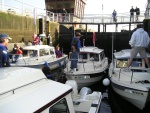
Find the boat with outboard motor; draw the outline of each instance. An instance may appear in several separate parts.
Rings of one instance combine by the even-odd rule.
[[[83,113],[83,112],[90,113],[98,113],[100,107],[102,96],[101,92],[94,91],[93,94],[89,88],[82,88],[79,94],[77,92],[77,85],[75,81],[68,81],[64,84],[54,81],[47,79],[46,77],[41,70],[41,69],[30,68],[26,67],[7,67],[5,68],[0,68],[0,99],[0,113],[53,113]]]
[[[109,58],[105,57],[104,50],[102,49],[96,48],[98,47],[86,46],[88,47],[84,47],[80,48],[79,56],[77,66],[78,70],[70,70],[70,68],[71,60],[75,60],[74,59],[70,59],[71,57],[72,56],[68,56],[70,57],[66,67],[64,70],[64,74],[65,73],[68,80],[75,80],[77,82],[78,86],[79,89],[86,86],[89,86],[97,82],[102,79],[104,74],[107,69],[109,64],[108,63],[108,59]]]
[[[61,66],[65,65],[68,58],[68,56],[64,54],[63,53],[62,57],[57,58],[55,52],[55,48],[53,46],[43,45],[33,45],[31,46],[27,46],[23,47],[23,53],[22,55],[18,55],[17,59],[16,58],[16,62],[11,63],[11,66],[28,67],[36,68],[40,68],[44,66],[44,65],[46,61],[46,65],[48,65],[52,71],[52,69],[54,69],[58,68],[61,64]],[[9,54],[12,56],[17,56],[16,54]],[[12,62],[11,60],[10,62]]]
[[[127,70],[127,63],[130,57],[130,53],[131,49],[125,49],[114,53],[114,58],[111,63],[109,69],[109,75],[111,83],[111,85],[114,91],[121,96],[141,110],[148,105],[150,105],[150,75],[149,70],[150,69],[146,68],[146,64],[144,60],[144,59],[141,58],[139,54],[137,54],[136,59],[135,57],[128,71]],[[150,54],[148,53],[147,52],[147,56],[150,60]]]

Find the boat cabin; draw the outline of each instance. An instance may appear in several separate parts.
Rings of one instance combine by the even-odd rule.
[[[55,50],[54,47],[46,45],[35,45],[33,46],[27,46],[23,48],[23,56],[26,57],[40,57],[44,56],[51,55],[55,58],[56,58]]]
[[[101,49],[96,48],[98,47],[83,47],[82,49],[81,47],[79,54],[79,58],[78,62],[81,63],[81,62],[94,61],[98,62],[102,61],[105,57],[104,51]]]
[[[114,59],[115,67],[118,68],[126,68],[127,66],[128,61],[130,58],[130,53],[131,49],[125,49],[127,50],[123,50],[119,52],[114,53],[115,61]],[[130,67],[134,69],[135,68],[137,69],[140,68],[138,69],[143,68],[147,68],[147,66],[144,60],[144,59],[141,58],[139,52],[136,57],[137,58],[134,58],[132,63]],[[147,53],[147,56],[150,60],[150,54]]]
[[[0,71],[0,98],[0,113],[50,113],[55,113],[53,112],[62,113],[74,113],[74,109],[72,99],[71,97],[72,87],[68,85],[63,84],[53,81],[47,79],[40,69],[29,68],[25,67],[9,67],[7,68],[1,68]]]

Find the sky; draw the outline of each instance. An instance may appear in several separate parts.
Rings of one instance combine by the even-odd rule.
[[[112,12],[114,9],[118,12],[116,13],[122,13],[129,12],[129,11],[132,5],[135,9],[136,6],[140,8],[141,11],[145,11],[145,7],[146,7],[147,0],[87,0],[87,2],[85,8],[85,14],[101,14],[102,12],[102,3],[103,5],[103,14],[107,14],[112,13]],[[35,6],[41,9],[45,9],[45,0],[4,0],[0,0],[0,2],[4,1],[5,4],[13,6],[18,8],[22,8],[22,4],[20,3],[23,2],[30,5],[30,7],[29,8],[25,8],[27,11],[27,9],[30,10],[35,7],[33,6]],[[26,5],[23,7],[27,7]],[[20,2],[18,1],[22,1]]]
[[[111,15],[114,9],[117,11],[117,14],[122,13],[129,13],[129,12],[131,8],[132,5],[135,9],[136,6],[140,8],[141,13],[144,13],[146,8],[146,5],[148,0],[87,0],[85,8],[85,12],[83,13],[88,14],[109,14]],[[37,11],[39,16],[41,13],[41,16],[44,11],[45,13],[45,0],[5,0],[0,0],[0,3],[2,3],[2,1],[4,1],[4,2],[6,5],[5,9],[11,8],[8,6],[13,6],[13,9],[18,8],[19,10],[16,9],[16,10],[21,12],[22,7],[26,12],[31,12],[29,13],[33,14],[33,11],[34,7],[38,7],[39,9]],[[23,7],[22,6],[22,2],[29,5],[24,5],[24,7]],[[1,6],[0,4],[0,8],[1,10]],[[103,5],[103,9],[102,7]]]
[[[87,0],[87,3],[85,7],[85,14],[93,14],[93,13],[97,14],[101,14],[102,12],[102,3],[103,5],[103,14],[108,14],[113,13],[111,12],[115,9],[117,12],[118,13],[125,13],[130,11],[132,5],[135,9],[136,6],[140,8],[141,11],[145,11],[145,7],[146,7],[147,0]]]

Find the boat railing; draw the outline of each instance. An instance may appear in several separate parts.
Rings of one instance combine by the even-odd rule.
[[[8,55],[13,56],[11,57],[12,61],[13,61],[13,58],[12,58],[14,56],[18,56],[23,59],[23,60],[26,66],[27,64],[22,54],[10,54]],[[19,58],[18,58],[15,63],[17,65],[16,63]]]
[[[27,86],[38,82],[44,80],[44,79],[47,80],[47,78],[42,78],[40,79],[29,83],[15,88],[5,92],[1,93],[0,96],[1,96],[10,92],[12,92],[12,94],[15,94],[15,90],[18,90],[19,89]]]
[[[82,65],[84,72],[86,71],[85,64],[87,61],[86,59],[86,61],[83,59],[70,59],[70,55],[69,58],[70,61],[75,60],[79,62],[76,64],[82,64]],[[98,66],[99,65],[96,65],[94,60],[91,61],[93,65],[89,65],[92,66],[93,66],[94,71]],[[69,71],[68,66],[67,67],[67,71]],[[101,65],[100,63],[99,66]],[[87,63],[86,65],[88,65]],[[92,68],[91,66],[90,68]]]
[[[144,70],[145,72],[149,69],[145,68],[137,68],[139,69],[135,68],[128,68],[132,71],[128,71],[131,72],[131,76],[130,80],[131,78],[130,83],[131,85],[133,81],[133,78],[134,72],[139,71],[139,70],[143,72]],[[120,81],[121,73],[122,75],[122,70],[125,70],[125,68],[120,68],[119,73],[118,81]]]

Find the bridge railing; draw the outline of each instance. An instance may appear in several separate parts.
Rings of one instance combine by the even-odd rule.
[[[0,11],[3,11],[7,13],[11,13],[19,15],[28,16],[35,18],[35,15],[37,19],[40,18],[47,17],[45,18],[49,21],[56,22],[77,22],[96,23],[113,23],[113,19],[112,14],[84,14],[84,16],[79,18],[75,16],[75,15],[71,13],[67,13],[65,17],[63,17],[61,13],[55,13],[48,11],[45,10],[26,3],[22,2],[19,0],[11,0],[14,2],[12,3],[19,4],[17,5],[21,7],[17,7],[10,4],[5,4],[0,3]],[[126,13],[117,13],[117,22],[130,22],[130,13],[128,12]],[[145,20],[145,11],[141,11],[139,17],[138,21],[143,21],[144,18]],[[136,21],[136,14],[134,14],[134,21]],[[63,21],[63,18],[65,18],[65,20]]]
[[[113,18],[111,14],[106,14],[100,15],[102,14],[96,15],[97,14],[93,15],[95,14],[91,15],[93,14],[89,15],[86,15],[86,13],[83,18],[80,19],[82,20],[80,21],[85,22],[89,23],[87,22],[92,23],[113,23]],[[117,13],[116,20],[117,18],[117,22],[130,22],[130,13],[120,13],[118,15]],[[142,13],[138,16],[138,20],[136,20],[136,13],[134,16],[134,21],[144,21],[142,20],[146,18],[145,17],[144,12],[140,12]]]

